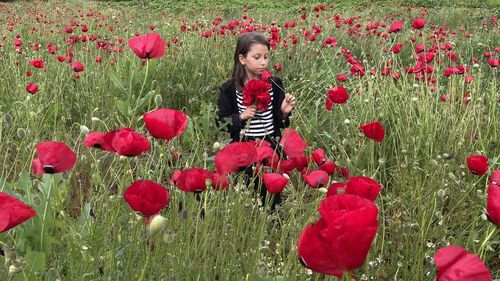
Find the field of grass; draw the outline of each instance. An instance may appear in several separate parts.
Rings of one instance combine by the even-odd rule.
[[[434,253],[447,245],[458,245],[479,256],[495,279],[500,279],[500,238],[498,227],[486,219],[488,176],[500,167],[500,95],[498,89],[498,68],[487,61],[499,57],[498,6],[493,2],[478,8],[451,6],[424,7],[387,4],[333,8],[327,3],[300,2],[287,9],[224,10],[219,7],[179,14],[160,9],[98,2],[53,0],[41,1],[0,3],[0,191],[16,197],[36,209],[37,216],[0,235],[0,280],[336,280],[301,266],[297,254],[297,241],[303,229],[316,218],[319,204],[325,197],[324,189],[308,187],[298,171],[292,171],[283,195],[284,201],[273,214],[257,203],[254,192],[238,177],[227,191],[210,188],[199,194],[186,193],[170,183],[173,171],[196,167],[214,171],[215,143],[228,144],[230,135],[218,129],[215,122],[220,84],[230,77],[237,34],[250,26],[268,37],[271,27],[278,27],[280,40],[271,52],[270,72],[283,79],[286,90],[298,97],[290,125],[308,144],[304,155],[322,147],[328,159],[347,169],[351,176],[368,176],[383,185],[377,200],[379,228],[364,265],[343,280],[435,280]],[[160,212],[166,219],[166,229],[152,236],[143,217],[133,211],[123,199],[123,191],[138,179],[152,180],[168,188],[171,203]],[[152,149],[133,158],[84,146],[83,140],[88,132],[106,132],[125,127],[131,128],[148,137]],[[63,173],[35,175],[32,168],[37,142],[63,141],[78,155],[75,167]],[[159,107],[180,110],[190,117],[185,133],[167,142],[152,138],[144,124],[143,114]],[[131,37],[156,31],[166,42],[164,57],[145,62],[138,58],[126,43]],[[432,67],[421,80],[404,69],[416,66],[415,47],[421,43],[435,54]],[[341,84],[351,96],[347,102],[325,110],[327,89]],[[385,139],[379,143],[364,136],[358,126],[378,120],[385,129]],[[481,177],[467,169],[466,157],[479,154],[488,157],[489,171]],[[346,53],[360,62],[367,71],[361,78],[350,73]],[[465,66],[468,72],[445,77],[446,68]],[[404,27],[399,33],[386,33],[392,23],[401,19]],[[427,20],[423,30],[410,28],[416,16]],[[68,61],[82,62],[85,71],[73,72]],[[39,85],[35,95],[25,91],[29,82]],[[43,59],[45,68],[34,68],[29,61]],[[336,46],[321,46],[326,38],[336,38]],[[328,182],[345,181],[341,176],[332,175]],[[341,83],[336,79],[339,74],[347,74],[348,80]],[[400,52],[391,51],[397,43],[403,43]],[[15,47],[14,39],[22,39],[22,47]],[[223,28],[235,20],[235,29]],[[273,69],[274,64],[281,64],[282,71]],[[58,47],[51,54],[48,44]],[[312,161],[309,169],[318,169]]]

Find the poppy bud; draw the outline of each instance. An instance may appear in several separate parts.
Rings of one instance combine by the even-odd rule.
[[[148,230],[151,237],[152,237],[159,233],[163,233],[166,228],[167,220],[166,218],[160,215],[155,215],[150,222]]]
[[[4,122],[8,125],[11,125],[13,123],[13,119],[11,114],[7,113],[6,112],[3,116],[3,118]]]
[[[21,128],[18,128],[17,131],[17,135],[19,139],[25,139],[26,137],[26,133],[25,129]]]
[[[219,150],[220,150],[221,146],[222,145],[218,142],[215,142],[213,145],[213,151],[215,152]]]
[[[14,266],[16,265],[11,265],[9,268],[9,275],[13,275],[18,273],[22,271],[22,269],[18,267]]]
[[[80,128],[80,132],[83,134],[88,134],[89,132],[89,131],[88,127],[87,127],[83,125],[81,125]]]
[[[329,190],[323,187],[319,188],[318,191],[322,192],[320,193],[325,193],[325,195],[328,191]]]
[[[95,122],[100,121],[100,119],[96,117],[92,117],[91,120],[91,121]]]
[[[156,107],[160,107],[162,103],[162,96],[159,94],[157,94],[154,99],[154,100]]]

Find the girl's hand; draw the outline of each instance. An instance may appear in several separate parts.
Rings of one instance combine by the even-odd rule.
[[[281,110],[283,114],[285,117],[289,115],[289,114],[292,110],[296,101],[296,98],[292,95],[288,93],[285,94],[285,98],[283,101],[281,105]]]
[[[245,111],[240,114],[240,120],[247,120],[254,117],[254,116],[256,112],[256,105],[253,105],[253,104],[246,107]]]

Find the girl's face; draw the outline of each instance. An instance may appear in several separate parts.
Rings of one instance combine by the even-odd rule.
[[[267,68],[269,60],[269,50],[266,45],[258,44],[252,44],[246,56],[239,54],[239,59],[240,63],[245,67],[247,79],[260,79],[260,76]]]

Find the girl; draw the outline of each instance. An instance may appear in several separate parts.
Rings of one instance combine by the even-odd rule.
[[[296,101],[294,96],[285,92],[282,80],[277,77],[268,78],[271,85],[270,93],[271,101],[264,112],[259,112],[255,105],[243,106],[243,89],[246,83],[253,79],[261,80],[261,75],[268,69],[270,45],[266,38],[257,32],[250,32],[239,35],[234,56],[234,65],[232,78],[221,85],[218,103],[218,122],[220,126],[227,124],[225,130],[229,132],[233,142],[240,141],[250,141],[263,139],[271,143],[274,150],[277,146],[281,137],[281,128],[288,127],[290,122],[289,117]],[[256,191],[260,189],[261,198],[264,204],[268,189],[255,183],[254,187]],[[281,202],[281,195],[276,193],[270,210],[274,210],[275,206]],[[247,176],[254,179],[251,166],[246,171]]]

